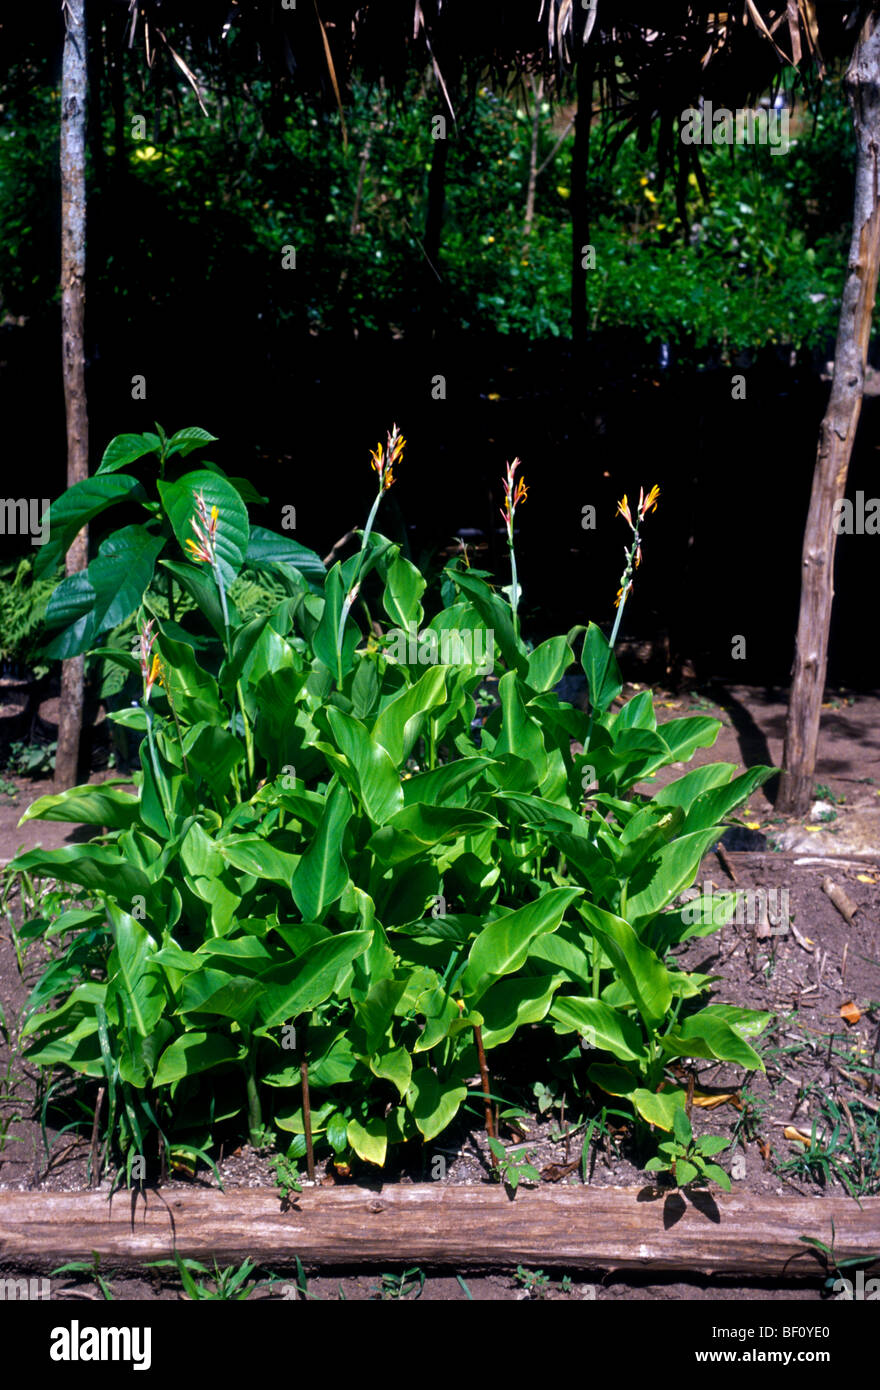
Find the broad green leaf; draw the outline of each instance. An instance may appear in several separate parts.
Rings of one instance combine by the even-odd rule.
[[[133,824],[138,818],[139,798],[118,788],[104,785],[85,784],[60,793],[40,797],[28,806],[18,825],[34,819],[80,823],[106,827],[110,829],[123,829]]]
[[[331,706],[327,711],[327,717],[338,746],[355,773],[360,798],[369,818],[377,825],[384,825],[395,813],[403,808],[403,793],[398,772],[385,748],[373,740],[362,723]]]
[[[220,638],[225,638],[225,628],[221,603],[218,590],[210,569],[193,564],[189,564],[163,559],[159,562],[175,579],[193,600]],[[236,611],[227,595],[227,604],[230,622],[234,624]]]
[[[760,1057],[734,1028],[721,1017],[704,1010],[690,1016],[680,1025],[658,1040],[664,1051],[671,1055],[700,1057],[735,1063],[749,1070],[764,1070],[764,1063]]]
[[[172,1084],[185,1078],[224,1065],[240,1062],[245,1055],[246,1049],[220,1034],[194,1030],[178,1038],[162,1053],[153,1083],[158,1086]]]
[[[661,848],[638,866],[631,881],[627,907],[627,916],[637,931],[641,931],[643,924],[649,921],[685,889],[692,884],[704,855],[721,833],[718,826],[681,836]]]
[[[606,638],[596,624],[591,622],[588,627],[582,650],[581,664],[587,679],[591,703],[596,714],[603,714],[622,690],[622,681],[616,659]]]
[[[277,849],[266,840],[257,835],[236,835],[216,841],[216,846],[225,859],[237,869],[245,873],[289,887],[299,862],[296,856]]]
[[[107,970],[112,981],[117,967],[119,974],[118,987],[124,992],[138,1033],[144,1038],[152,1031],[164,1011],[165,994],[161,968],[152,960],[157,946],[140,921],[108,903],[108,909],[114,931],[115,949],[111,954]]]
[[[320,823],[309,847],[300,860],[291,880],[292,896],[303,919],[309,921],[321,921],[328,908],[339,899],[349,880],[349,873],[342,851],[345,831],[353,812],[350,798],[344,786],[337,781],[329,790]]]
[[[560,974],[501,980],[490,987],[480,1000],[480,1011],[483,1016],[482,1037],[485,1048],[494,1048],[510,1040],[518,1028],[541,1021],[547,1014],[553,1000],[553,996],[562,979]]]
[[[369,947],[373,933],[368,930],[342,933],[317,943],[306,950],[300,958],[290,965],[278,967],[262,976],[259,1009],[264,1027],[269,1027],[291,1020],[323,1003],[333,993],[339,973]]]
[[[457,759],[432,770],[414,775],[403,782],[404,799],[407,806],[418,803],[436,806],[450,799],[476,779],[492,763],[484,757],[473,756]]]
[[[354,1118],[349,1121],[347,1130],[348,1142],[359,1158],[380,1167],[384,1165],[387,1148],[387,1129],[385,1120],[377,1117],[370,1117],[364,1124]]]
[[[78,532],[96,516],[109,507],[125,500],[143,502],[148,500],[145,490],[137,479],[128,475],[117,474],[109,476],[97,476],[75,483],[50,507],[50,540],[39,548],[34,563],[35,578],[51,574],[58,562],[66,553]]]
[[[462,982],[463,989],[469,997],[469,1007],[475,1005],[493,981],[519,969],[527,957],[532,940],[541,933],[556,931],[569,906],[584,893],[581,888],[556,888],[548,891],[538,900],[504,915],[484,927],[471,948]]]
[[[256,568],[260,568],[277,563],[293,566],[304,575],[324,577],[326,571],[323,562],[316,553],[290,538],[258,526],[251,526],[246,556],[247,563]]]
[[[671,760],[680,761],[687,761],[698,748],[713,746],[722,726],[719,720],[703,716],[687,716],[682,718],[668,721],[659,725],[658,732],[672,755]]]
[[[646,1061],[645,1044],[637,1024],[625,1014],[598,999],[583,997],[565,996],[556,998],[550,1010],[551,1016],[582,1035],[590,1047],[610,1052],[621,1061]]]
[[[428,1142],[441,1133],[452,1121],[467,1096],[467,1088],[450,1079],[441,1082],[431,1068],[422,1068],[414,1072],[406,1100],[407,1105],[423,1138]]]
[[[166,458],[170,458],[176,454],[186,457],[194,450],[210,443],[217,442],[217,438],[205,430],[198,427],[186,427],[179,430],[167,441]]]
[[[528,656],[528,668],[527,683],[534,691],[543,692],[551,690],[561,679],[570,665],[574,662],[574,655],[565,637],[557,636],[547,640],[534,649]]]
[[[502,707],[502,726],[493,752],[499,757],[508,752],[528,761],[534,766],[538,782],[543,779],[547,771],[547,754],[539,722],[529,714],[523,701],[519,682],[516,673],[511,671],[500,678],[498,692]]]
[[[402,1101],[406,1097],[412,1078],[412,1059],[406,1048],[401,1046],[380,1056],[370,1057],[370,1068],[375,1076],[391,1081],[397,1089]]]
[[[688,812],[683,833],[691,833],[718,824],[738,805],[749,798],[755,789],[777,774],[778,769],[767,766],[755,766],[726,785],[706,791],[696,799]]]
[[[445,668],[431,666],[416,683],[405,690],[382,709],[372,729],[372,739],[386,750],[395,766],[399,767],[405,762],[421,732],[426,714],[446,701]]]
[[[611,961],[649,1028],[653,1028],[665,1018],[672,996],[668,972],[655,953],[642,943],[628,922],[587,902],[581,902],[579,910],[602,949]]]
[[[77,844],[50,851],[35,850],[16,857],[7,866],[11,872],[22,869],[36,876],[55,878],[62,882],[77,884],[87,889],[104,892],[118,900],[131,900],[138,895],[144,897],[149,907],[154,897],[153,886],[143,871],[110,847]]]
[[[95,476],[113,473],[144,456],[151,453],[158,453],[161,447],[159,436],[151,433],[141,434],[129,434],[117,435],[106,447]]]
[[[735,771],[735,764],[718,762],[693,769],[676,780],[657,790],[651,799],[655,805],[679,805],[687,812],[702,794],[714,788],[724,786],[729,783]]]
[[[498,826],[499,822],[487,813],[451,807],[419,805],[409,805],[394,815],[385,826],[375,832],[367,846],[383,864],[399,864],[434,847],[442,842],[456,839],[461,836],[477,834]]]
[[[494,642],[500,650],[508,668],[527,680],[528,672],[528,658],[522,643],[516,634],[510,606],[489,588],[483,580],[465,570],[456,569],[447,571],[477,611],[487,630],[494,634]]]
[[[383,605],[388,616],[401,629],[409,631],[409,624],[413,623],[417,631],[422,621],[423,613],[420,601],[426,587],[426,582],[417,568],[409,561],[398,555],[387,571],[383,596]]]

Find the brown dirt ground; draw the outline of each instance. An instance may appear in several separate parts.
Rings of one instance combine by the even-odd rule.
[[[829,1134],[825,1097],[836,1102],[850,1129],[880,1112],[880,1083],[872,1093],[866,1079],[880,1034],[880,694],[838,693],[823,708],[821,755],[815,778],[831,811],[821,821],[790,824],[777,817],[763,790],[753,796],[727,839],[738,888],[769,890],[771,913],[775,890],[788,890],[792,927],[785,933],[758,939],[753,926],[730,924],[711,937],[692,941],[679,953],[682,966],[719,976],[715,1000],[773,1011],[775,1017],[760,1046],[768,1071],[747,1077],[724,1065],[697,1064],[697,1089],[717,1095],[734,1092],[745,1111],[728,1102],[694,1110],[694,1131],[730,1135],[732,1147],[720,1160],[728,1169],[736,1155],[736,1188],[757,1194],[843,1194],[840,1176],[780,1169],[804,1147],[783,1135],[787,1126]],[[0,1141],[0,1188],[77,1191],[87,1185],[88,1140],[46,1128],[50,1157],[42,1142],[35,1072],[6,1046],[0,1046]],[[570,1286],[547,1253],[546,1282],[530,1293],[514,1270],[465,1277],[473,1299],[821,1299],[823,1280],[759,1285],[718,1279],[664,1280],[571,1272]],[[698,751],[691,766],[721,759],[745,766],[780,761],[786,704],[780,692],[719,685],[700,694],[656,693],[660,718],[703,712],[722,718],[723,727],[714,748]],[[483,1130],[465,1121],[389,1177],[402,1183],[425,1180],[436,1155],[445,1159],[446,1183],[486,1182],[488,1166]],[[20,794],[0,797],[0,865],[24,847],[52,847],[83,838],[83,830],[45,821],[16,826],[25,806],[52,786],[14,778]],[[524,1143],[537,1169],[580,1158],[583,1132],[564,1135],[581,1117],[541,1116],[534,1112],[501,1135],[507,1143]],[[0,922],[0,999],[12,1038],[23,1003],[41,968],[35,948],[27,957],[20,977],[7,921]],[[639,1185],[645,1182],[622,1131],[591,1151],[589,1179],[592,1184]],[[359,1300],[392,1296],[381,1275],[324,1270],[309,1276],[308,1297]],[[274,1186],[267,1158],[246,1146],[222,1157],[219,1167],[225,1186]],[[179,1298],[179,1286],[155,1274],[143,1279],[110,1280],[117,1298]],[[880,1192],[880,1158],[867,1154],[863,1131],[861,1156],[851,1148],[841,1170],[865,1191]],[[458,1279],[439,1271],[406,1295],[434,1300],[468,1299]],[[53,1298],[101,1298],[89,1277],[53,1280]],[[820,886],[829,874],[859,908],[850,926]],[[706,857],[698,880],[722,890],[732,887],[726,868],[714,853]],[[492,1078],[498,1089],[528,1077],[528,1042],[524,1038],[526,1073],[517,1056]],[[256,1297],[298,1297],[279,1283],[256,1293]],[[9,690],[5,712],[14,718],[21,692]],[[839,1011],[851,1002],[861,1016],[847,1023]],[[0,742],[3,737],[3,694],[0,690]],[[560,1180],[579,1183],[579,1169]],[[18,919],[21,905],[13,897],[10,908]],[[771,846],[779,842],[796,847],[783,852]],[[671,768],[655,783],[679,775]]]

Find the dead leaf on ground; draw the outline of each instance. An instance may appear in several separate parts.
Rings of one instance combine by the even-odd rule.
[[[738,1092],[729,1092],[713,1093],[695,1090],[693,1098],[693,1105],[700,1108],[713,1109],[725,1104],[730,1104],[739,1110],[743,1109]]]
[[[793,1126],[786,1126],[784,1130],[784,1137],[789,1140],[799,1142],[808,1147],[811,1145],[811,1139]]]
[[[858,1006],[851,1000],[842,1005],[839,1011],[840,1016],[851,1026],[856,1025],[862,1016],[862,1012]]]

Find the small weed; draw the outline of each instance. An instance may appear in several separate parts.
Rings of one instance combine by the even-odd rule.
[[[373,1296],[382,1300],[397,1300],[404,1299],[414,1291],[416,1299],[420,1296],[425,1284],[425,1274],[419,1267],[413,1267],[399,1274],[387,1273],[382,1275],[380,1284],[373,1287]]]
[[[196,1260],[182,1258],[175,1250],[174,1260],[152,1261],[149,1267],[162,1268],[176,1268],[179,1273],[185,1297],[192,1301],[245,1301],[262,1285],[258,1283],[245,1283],[256,1268],[256,1262],[246,1258],[239,1267],[229,1266],[221,1270],[214,1260],[213,1272]],[[210,1287],[203,1280],[195,1281],[193,1274],[212,1276],[214,1287]],[[277,1282],[274,1275],[271,1280],[263,1282],[268,1283]]]
[[[530,1271],[519,1265],[516,1272],[516,1280],[525,1291],[530,1299],[543,1299],[548,1292],[550,1281],[548,1276],[541,1270]]]
[[[94,1251],[92,1262],[84,1261],[73,1261],[51,1270],[50,1277],[66,1273],[80,1273],[90,1275],[100,1290],[105,1301],[115,1301],[115,1297],[109,1284],[100,1273],[100,1256]]]
[[[540,1174],[529,1161],[530,1156],[527,1152],[522,1158],[515,1149],[508,1150],[498,1139],[490,1138],[488,1142],[491,1150],[498,1162],[493,1171],[494,1176],[515,1192],[522,1180],[538,1184],[541,1180]]]
[[[269,1165],[275,1172],[275,1184],[281,1200],[283,1211],[291,1205],[291,1193],[299,1194],[303,1191],[296,1166],[289,1158],[282,1155],[276,1155],[269,1161]]]
[[[727,1173],[716,1164],[706,1161],[729,1147],[729,1140],[716,1136],[704,1136],[698,1139],[694,1138],[690,1121],[684,1110],[676,1110],[674,1114],[673,1139],[659,1144],[659,1155],[652,1158],[645,1164],[645,1171],[652,1172],[670,1171],[679,1187],[684,1187],[698,1179],[715,1181],[726,1191],[730,1191],[731,1183]]]

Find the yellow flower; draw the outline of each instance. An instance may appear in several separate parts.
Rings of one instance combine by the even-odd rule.
[[[568,199],[570,196],[570,188],[560,185],[558,185],[556,190],[558,195],[564,199]]]
[[[218,520],[218,508],[214,505],[209,513],[202,493],[194,493],[197,514],[191,518],[191,525],[198,539],[198,543],[187,537],[185,544],[189,547],[191,559],[198,562],[206,562],[212,565],[216,564],[216,536]]]
[[[659,486],[654,485],[646,498],[643,499],[642,491],[640,488],[640,499],[639,512],[641,517],[646,516],[651,509],[656,509],[657,504],[657,500],[660,494]]]
[[[618,502],[618,511],[615,515],[619,513],[625,518],[631,527],[633,526],[632,519],[628,503],[627,495],[624,494],[623,499]]]
[[[642,187],[646,187],[650,180],[646,177],[641,177],[639,182]]]
[[[649,189],[645,189],[644,195],[649,202],[653,204],[657,202],[657,198],[655,194]]]
[[[371,466],[379,475],[380,487],[382,491],[388,490],[394,483],[393,467],[401,460],[406,443],[395,423],[387,434],[385,449],[380,441],[375,450],[371,451]]]

